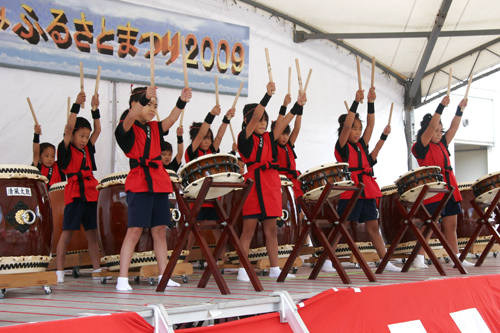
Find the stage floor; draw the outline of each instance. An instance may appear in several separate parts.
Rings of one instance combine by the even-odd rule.
[[[349,263],[343,264],[352,282],[350,285],[344,285],[336,273],[327,274],[322,272],[316,280],[307,280],[312,269],[305,263],[298,271],[295,279],[289,279],[284,283],[278,283],[266,276],[259,278],[265,290],[261,292],[254,292],[251,283],[244,283],[236,281],[237,271],[225,271],[224,277],[231,292],[231,295],[221,295],[212,277],[206,289],[200,289],[196,287],[203,272],[196,267],[187,284],[182,283],[180,277],[173,277],[176,281],[181,282],[181,287],[169,287],[162,293],[155,292],[156,286],[150,286],[146,278],[138,284],[131,280],[132,292],[115,292],[115,280],[110,280],[105,284],[91,278],[91,270],[81,270],[82,275],[76,279],[67,274],[65,283],[52,286],[52,294],[47,296],[41,287],[34,287],[19,289],[8,289],[5,299],[0,299],[0,326],[4,326],[25,323],[74,318],[89,314],[102,314],[131,311],[139,312],[147,310],[146,305],[162,303],[166,308],[192,306],[207,303],[219,303],[268,297],[275,290],[285,290],[295,298],[299,298],[303,295],[310,296],[331,288],[347,288],[405,283],[462,276],[457,270],[452,268],[453,264],[442,261],[448,275],[442,277],[432,265],[427,269],[413,269],[406,273],[385,272],[381,275],[376,275],[377,282],[368,282],[362,270]],[[500,258],[494,258],[491,253],[481,267],[472,267],[468,269],[469,275],[487,275],[500,273]],[[402,268],[401,261],[391,261]],[[468,260],[475,263],[474,256],[469,256]],[[375,264],[371,270],[376,271]]]

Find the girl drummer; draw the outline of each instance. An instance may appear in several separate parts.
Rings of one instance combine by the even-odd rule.
[[[467,104],[467,99],[463,99],[458,106],[455,116],[452,121],[449,129],[444,133],[441,121],[441,115],[445,107],[447,107],[450,101],[449,96],[445,96],[433,115],[427,114],[423,117],[420,130],[418,131],[416,143],[412,147],[412,152],[420,166],[439,166],[444,179],[447,184],[452,185],[455,189],[452,196],[445,206],[441,214],[442,220],[442,229],[447,240],[458,257],[459,253],[456,230],[457,228],[457,215],[462,213],[460,202],[462,199],[458,186],[457,181],[450,163],[450,153],[448,149],[448,143],[452,141],[459,127],[463,111]],[[424,205],[430,214],[434,213],[444,195],[440,193],[424,201]],[[427,268],[424,262],[424,252],[422,248],[419,254],[413,264],[414,267],[421,268]],[[475,265],[464,260],[463,265],[467,267]]]
[[[56,154],[56,150],[55,146],[47,142],[41,143],[40,145],[40,135],[42,134],[40,125],[35,124],[34,126],[33,153],[33,166],[36,166],[44,176],[48,178],[48,190],[54,184],[60,182],[65,181],[66,177],[59,167],[58,163],[55,158]]]
[[[239,153],[247,167],[247,172],[243,177],[253,179],[255,183],[250,192],[243,208],[244,225],[240,240],[242,249],[247,256],[258,220],[262,221],[270,264],[270,277],[279,277],[281,271],[278,265],[278,247],[276,223],[278,218],[282,213],[281,181],[278,173],[277,152],[277,140],[294,116],[302,112],[303,106],[307,100],[306,95],[299,94],[297,102],[288,114],[278,121],[271,132],[266,131],[269,118],[265,110],[275,88],[274,82],[269,82],[267,86],[267,92],[259,104],[246,104],[243,110],[244,118],[242,129],[238,136],[238,147]],[[247,272],[240,266],[237,277],[238,281],[250,281]],[[289,273],[287,277],[295,277]]]
[[[177,153],[174,159],[172,159],[173,151],[172,146],[169,142],[163,141],[161,144],[161,153],[162,163],[165,169],[168,169],[177,172],[182,162],[183,146],[183,126],[179,126],[177,129]]]
[[[191,88],[184,88],[180,97],[170,115],[161,122],[152,121],[156,113],[157,108],[156,95],[156,87],[138,88],[133,90],[129,100],[129,110],[125,111],[115,131],[115,135],[118,144],[130,160],[131,169],[124,184],[127,195],[128,213],[128,229],[120,253],[120,276],[117,282],[116,289],[120,291],[132,290],[128,280],[128,271],[135,247],[141,235],[144,228],[150,228],[153,239],[159,272],[164,272],[167,265],[166,225],[170,223],[170,213],[168,196],[172,191],[172,186],[169,175],[162,166],[161,155],[161,143],[163,137],[176,121],[184,108],[187,100],[191,98]],[[166,285],[170,286],[181,286],[170,279]]]
[[[94,272],[100,272],[100,260],[97,230],[97,206],[98,192],[96,188],[98,181],[94,178],[93,173],[96,169],[94,157],[95,151],[95,144],[101,131],[100,119],[98,95],[92,97],[91,105],[96,107],[96,111],[92,111],[92,117],[94,121],[94,129],[93,133],[90,123],[84,118],[76,116],[80,110],[80,105],[84,102],[86,97],[84,92],[80,92],[73,106],[64,131],[64,138],[58,147],[58,161],[62,171],[67,175],[68,182],[65,188],[65,206],[63,218],[63,229],[57,247],[57,283],[64,283],[64,265],[67,248],[74,231],[84,227],[88,243],[88,248]]]
[[[381,259],[385,256],[386,250],[384,242],[380,233],[377,217],[376,199],[382,196],[381,192],[373,176],[373,166],[376,162],[377,155],[390,132],[390,126],[386,126],[383,133],[372,154],[368,153],[368,146],[373,130],[375,122],[375,113],[374,102],[376,98],[375,88],[371,88],[368,95],[368,106],[367,125],[364,131],[359,116],[356,112],[359,103],[364,97],[364,90],[357,90],[355,99],[348,113],[339,117],[339,138],[335,146],[335,155],[337,160],[348,163],[352,179],[356,185],[361,181],[365,186],[361,195],[348,219],[350,221],[364,222],[372,243]],[[352,195],[352,191],[346,191],[340,195],[338,210],[339,216],[343,213]],[[398,272],[402,270],[389,262],[385,270]]]

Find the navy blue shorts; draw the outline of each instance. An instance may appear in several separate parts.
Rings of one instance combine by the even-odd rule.
[[[456,202],[453,196],[448,200],[448,201],[443,210],[441,213],[441,217],[445,217],[450,216],[457,215],[462,213],[460,202]],[[429,203],[431,204],[426,204],[425,207],[431,215],[434,214],[434,213],[438,206],[440,202],[438,201],[439,202]]]
[[[196,220],[199,221],[209,220],[209,221],[213,220],[215,221],[219,220],[219,218],[215,208],[211,207],[202,207],[201,210],[200,210]]]
[[[350,215],[347,220],[350,221],[356,221],[362,223],[366,221],[377,220],[378,218],[378,214],[376,204],[376,199],[358,199],[358,200]],[[345,209],[350,199],[340,199],[337,211],[340,217]]]
[[[137,193],[131,192],[127,192],[128,216],[128,227],[132,227],[151,228],[162,225],[170,225],[171,221],[170,206],[168,197],[169,193],[157,193],[141,192]]]
[[[82,224],[85,230],[90,230],[97,229],[97,202],[85,202],[80,198],[74,198],[73,202],[65,206],[64,210],[63,221],[63,230],[80,230]]]

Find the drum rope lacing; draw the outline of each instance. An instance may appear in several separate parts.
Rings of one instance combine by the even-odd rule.
[[[32,174],[36,175],[43,176],[41,172],[37,169],[33,169],[15,168],[4,168],[0,169],[0,174],[3,173],[15,173]]]
[[[206,163],[203,167],[200,163],[196,163],[197,167],[185,175],[181,175],[182,179],[182,185],[186,187],[192,182],[196,180],[195,175],[199,174],[203,178],[203,171],[207,169],[214,168],[219,172],[221,167],[224,167],[225,172],[231,172],[238,173],[237,166],[238,165],[229,161],[223,160],[222,162],[217,162],[216,164],[212,164]],[[188,179],[192,177],[194,178],[192,180]]]
[[[434,177],[440,182],[444,181],[443,180],[443,175],[441,174],[431,174],[427,173],[429,174],[418,176],[420,177],[414,177],[409,179],[402,179],[401,182],[396,184],[399,194],[403,194],[407,191],[406,186],[408,185],[415,184],[412,188],[420,185],[424,185],[428,182],[424,182],[424,184],[420,184],[418,183],[420,180],[434,178]],[[402,182],[406,180],[407,182],[404,183]]]

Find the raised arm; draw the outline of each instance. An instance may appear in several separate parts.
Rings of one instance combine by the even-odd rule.
[[[37,167],[38,164],[40,159],[40,141],[39,136],[42,134],[40,125],[35,124],[34,126],[34,130],[33,149],[33,166]]]
[[[199,130],[197,135],[193,140],[191,145],[193,152],[198,148],[201,142],[207,134],[211,124],[213,121],[214,117],[220,114],[221,113],[221,109],[219,105],[217,105],[213,107],[213,108],[206,117]]]
[[[224,135],[228,125],[230,123],[230,119],[234,118],[235,113],[235,109],[233,108],[229,110],[228,110],[219,128],[216,136],[213,141],[213,145],[216,150],[218,150],[220,146],[220,144]]]
[[[77,115],[80,109],[80,105],[85,102],[86,98],[86,96],[84,92],[80,92],[77,96],[77,97],[74,104],[73,105],[65,127],[64,134],[64,140],[63,138],[65,148],[68,149],[73,133],[74,128],[75,126]]]
[[[452,121],[452,122],[449,128],[446,132],[445,136],[448,144],[449,143],[453,140],[453,139],[460,125],[462,114],[463,112],[462,109],[463,106],[464,110],[467,105],[467,99],[462,99],[462,100],[457,108],[456,114]]]
[[[301,94],[299,90],[297,101],[289,113],[285,115],[285,117],[280,122],[276,122],[275,129],[274,127],[273,134],[276,141],[283,132],[286,127],[291,121],[295,115],[302,114],[303,106],[307,101],[307,96],[305,93]]]
[[[442,100],[442,102],[438,105],[437,109],[430,122],[427,129],[424,132],[421,137],[421,141],[423,146],[426,147],[429,143],[438,127],[444,107],[447,107],[450,101],[450,100],[449,96],[445,96]]]
[[[292,146],[294,146],[297,138],[299,134],[301,127],[302,113],[302,109],[301,111],[295,118],[294,127],[289,138],[289,141]]]
[[[245,138],[248,139],[252,134],[258,125],[263,115],[268,102],[272,96],[272,92],[276,90],[275,87],[275,83],[269,82],[267,85],[267,90],[266,94],[254,111],[252,118],[245,128]]]
[[[179,166],[180,165],[182,160],[184,150],[183,147],[183,135],[184,133],[183,126],[179,126],[181,127],[178,127],[176,132],[177,138],[177,153],[175,157],[175,158],[177,162]]]
[[[283,105],[281,107],[276,122],[278,122],[282,121],[286,113],[287,108],[288,106],[291,102],[291,94],[287,94],[284,99]]]
[[[348,113],[345,120],[342,131],[340,134],[339,139],[339,143],[341,147],[344,147],[347,142],[355,117],[356,113],[357,107],[362,99],[364,99],[364,90],[358,90],[356,93],[355,101],[352,105],[349,112]]]
[[[371,157],[373,161],[376,161],[378,154],[379,153],[387,138],[391,131],[391,126],[389,125],[387,125],[384,129],[383,133],[380,138],[375,147],[370,154]]]
[[[169,116],[162,120],[162,128],[164,133],[165,133],[175,124],[186,105],[187,101],[191,99],[192,95],[191,88],[184,88],[181,93],[181,95],[178,99],[176,105],[172,110]]]
[[[375,116],[374,103],[376,99],[375,87],[371,87],[369,91],[368,96],[368,103],[367,124],[365,130],[362,137],[365,143],[368,144],[371,138],[373,131],[375,123]]]
[[[99,95],[97,94],[96,96],[92,96],[92,98],[91,105],[93,110],[95,105],[95,107],[96,111],[91,111],[92,114],[94,129],[90,137],[90,141],[94,146],[101,132],[100,114],[98,108],[100,103],[99,102]]]

